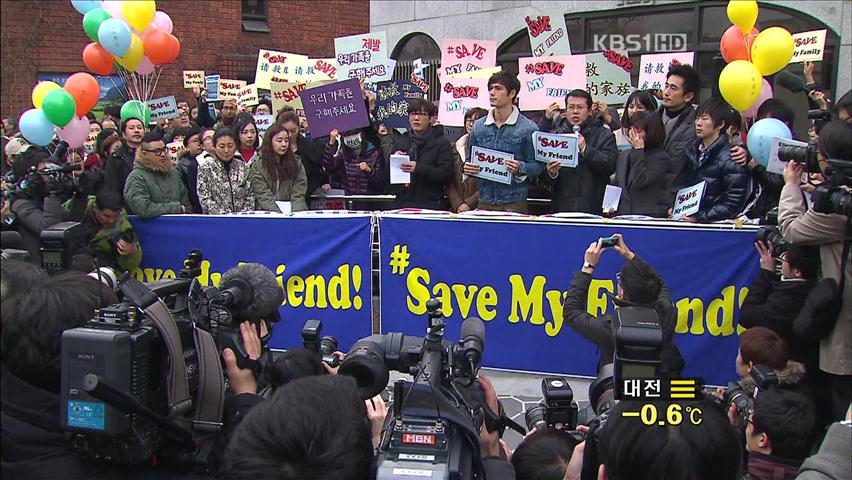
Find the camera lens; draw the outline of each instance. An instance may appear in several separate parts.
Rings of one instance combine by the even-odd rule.
[[[525,419],[527,430],[531,430],[535,428],[543,429],[546,425],[545,418],[546,410],[546,406],[540,403],[527,409],[525,413]]]
[[[804,163],[807,159],[808,147],[804,147],[793,145],[781,145],[778,150],[778,158],[784,162],[793,161]]]
[[[338,350],[338,342],[335,337],[331,336],[323,336],[320,342],[320,352],[325,356],[333,355],[334,352]]]

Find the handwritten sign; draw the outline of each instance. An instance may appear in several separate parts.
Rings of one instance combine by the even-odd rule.
[[[694,61],[694,52],[675,52],[677,53],[645,54],[641,55],[640,69],[640,73],[638,82],[640,90],[655,89],[663,89],[670,66],[684,64],[692,65]]]
[[[271,89],[271,82],[276,79],[279,81],[284,81],[288,79],[288,75],[291,73],[289,67],[296,63],[302,63],[308,61],[308,57],[304,55],[261,49],[258,52],[258,57],[255,76],[255,84],[258,88],[267,89]]]
[[[359,82],[355,79],[348,80],[303,90],[299,92],[312,137],[320,137],[326,135],[333,129],[337,129],[342,133],[346,131],[368,126],[369,122],[367,108],[361,95]]]
[[[161,118],[166,119],[177,118],[179,114],[177,107],[175,96],[164,97],[150,100],[147,102],[150,112],[150,119],[153,121]]]
[[[184,88],[189,89],[196,87],[203,88],[205,80],[205,71],[187,70],[183,70],[183,80]]]
[[[553,161],[559,161],[562,166],[572,168],[576,168],[579,156],[578,147],[579,136],[572,134],[555,134],[540,132],[538,131],[533,133],[533,140],[535,156],[535,160],[546,163]]]
[[[409,80],[416,86],[421,89],[424,93],[428,93],[429,89],[429,85],[421,78],[414,73],[412,73]]]
[[[166,145],[166,149],[168,150],[168,154],[173,163],[177,163],[179,158],[185,150],[184,142],[176,141],[177,142],[172,142]]]
[[[487,89],[487,80],[483,79],[447,78],[443,84],[438,109],[438,119],[441,124],[449,126],[463,126],[465,113],[471,108],[478,107],[489,109],[490,105]]]
[[[544,110],[554,102],[564,103],[564,99],[568,92],[574,89],[584,89],[586,85],[586,58],[584,54],[576,55],[541,57],[520,58],[518,79],[522,85],[519,94],[519,110]]]
[[[302,110],[304,109],[299,92],[308,88],[312,88],[330,83],[332,83],[327,81],[306,83],[308,82],[283,82],[273,81],[271,92],[273,111],[276,113],[286,106],[290,106],[297,110]]]
[[[768,163],[765,169],[769,172],[783,175],[783,173],[787,163],[778,158],[778,152],[781,146],[785,145],[801,147],[806,147],[809,145],[805,142],[803,142],[779,137],[775,137],[771,145],[768,158]]]
[[[495,41],[464,39],[451,39],[443,38],[441,46],[442,55],[439,76],[456,74],[496,66],[496,52],[497,46]]]
[[[247,82],[242,80],[220,79],[218,83],[219,100],[234,99],[238,99],[240,90],[241,90],[245,87]]]
[[[514,160],[514,155],[510,153],[499,151],[477,146],[471,147],[471,157],[469,161],[475,165],[479,165],[481,169],[479,173],[472,175],[479,178],[505,184],[511,184],[511,175],[508,169],[506,160]]]
[[[527,26],[532,52],[535,57],[540,57],[558,55],[571,55],[571,51],[565,18],[563,14],[556,12],[548,12],[543,15],[527,16],[524,20]]]
[[[207,91],[207,100],[211,102],[218,101],[219,99],[219,91],[218,84],[220,79],[220,75],[210,75],[205,77],[205,88]]]
[[[389,156],[390,170],[390,184],[406,184],[411,183],[411,173],[403,171],[401,168],[402,163],[408,163],[410,159],[409,155],[401,155],[393,154]]]
[[[385,32],[372,32],[344,37],[339,37],[334,39],[336,61],[338,65],[337,80],[354,79],[360,79],[370,83],[391,80],[392,71],[388,67],[387,41]]]
[[[633,90],[630,73],[634,64],[626,54],[610,50],[602,53],[596,53],[586,54],[586,89],[592,96],[595,101],[599,100],[610,105],[622,105]]]
[[[247,85],[238,92],[238,98],[237,96],[238,105],[248,107],[259,104],[259,99],[257,89],[255,84]]]
[[[698,184],[681,189],[677,192],[673,209],[672,218],[676,220],[686,216],[692,215],[698,212],[700,208],[700,202],[703,196],[704,191],[707,181],[703,181]]]
[[[822,61],[823,57],[827,30],[822,30],[810,31],[793,34],[794,49],[793,56],[789,63],[799,63],[807,61]]]
[[[381,82],[377,84],[375,117],[379,124],[383,124],[389,128],[409,128],[408,113],[408,101],[415,99],[423,99],[425,92],[409,81],[401,80],[391,80],[386,82]]]
[[[320,59],[311,59],[312,67],[312,71],[307,73],[314,75],[310,80],[319,81],[327,81],[329,80],[333,81],[337,79],[338,64],[335,58],[324,58]]]
[[[266,131],[272,124],[274,120],[273,115],[254,115],[255,124],[257,131],[258,138],[262,138]]]

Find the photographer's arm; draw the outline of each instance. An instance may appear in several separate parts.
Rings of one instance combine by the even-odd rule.
[[[251,408],[262,401],[262,397],[256,395],[257,387],[257,382],[252,369],[240,369],[237,364],[236,353],[227,347],[222,353],[225,365],[225,370],[228,380],[230,389],[233,395],[227,396],[224,405],[224,421],[226,430],[231,431],[239,424]],[[245,349],[250,359],[257,360],[261,354],[261,342],[256,330],[250,322],[244,322],[239,326]]]
[[[65,220],[66,211],[63,207],[58,197],[45,197],[43,206],[40,207],[37,200],[25,199],[17,199],[11,203],[11,211],[16,215],[18,220],[22,225],[35,234],[40,235],[42,231]]]
[[[804,197],[799,184],[803,167],[795,162],[790,161],[785,169],[784,173],[785,185],[782,190],[778,210],[778,221],[782,234],[788,242],[798,245],[816,245],[841,241],[844,235],[846,218],[840,215],[818,213],[811,210],[807,210]]]
[[[592,279],[591,274],[595,268],[585,267],[581,271],[575,272],[563,305],[563,319],[574,331],[583,336],[597,345],[607,344],[612,341],[609,328],[603,321],[589,314],[587,305],[589,290]],[[585,264],[596,266],[602,252],[600,240],[591,244],[584,257]]]
[[[496,430],[490,433],[485,424],[483,424],[480,431],[480,454],[486,479],[515,479],[515,474],[513,466],[502,451],[500,443],[500,433]],[[488,378],[480,373],[478,380],[489,409],[494,412],[498,412],[500,408],[496,391],[493,385]]]

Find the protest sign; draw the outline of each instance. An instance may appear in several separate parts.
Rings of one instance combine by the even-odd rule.
[[[424,93],[428,93],[429,89],[429,85],[421,78],[414,73],[412,73],[409,80],[416,86],[421,89]]]
[[[362,79],[369,83],[390,80],[392,73],[388,68],[388,58],[386,36],[385,32],[381,31],[335,38],[334,40],[336,60],[338,64],[337,75],[337,80],[356,79]]]
[[[778,152],[781,145],[786,145],[808,148],[808,143],[779,137],[775,137],[771,145],[768,158],[768,162],[766,169],[768,172],[783,175],[783,173],[787,163],[778,158]]]
[[[520,58],[518,79],[522,85],[519,94],[519,110],[543,110],[553,103],[557,102],[564,105],[564,99],[568,92],[574,89],[584,89],[586,85],[586,58],[584,54],[579,55],[553,56],[544,58],[538,57]]]
[[[381,82],[377,84],[375,117],[379,124],[383,124],[389,128],[409,128],[408,115],[408,101],[415,99],[422,99],[425,93],[410,81],[402,80],[392,80],[385,82]]]
[[[150,113],[150,119],[153,121],[157,120],[161,118],[168,119],[179,117],[175,96],[169,96],[150,100],[147,102]]]
[[[466,78],[489,79],[492,75],[501,71],[503,69],[500,67],[489,67],[481,69],[463,72],[457,74],[449,75],[445,78]]]
[[[331,80],[333,81],[337,79],[337,70],[338,68],[336,58],[324,58],[322,59],[311,59],[313,70],[313,79],[323,81]]]
[[[238,105],[248,107],[256,105],[259,103],[258,92],[255,84],[250,84],[252,85],[247,85],[238,92],[238,98],[237,96]]]
[[[670,66],[684,64],[692,65],[694,61],[694,52],[675,52],[677,53],[645,54],[641,55],[640,69],[640,73],[638,82],[640,90],[655,89],[663,89]]]
[[[83,144],[84,150],[88,153],[95,151],[96,147],[97,135],[89,133],[87,136]]]
[[[392,154],[389,159],[390,165],[390,184],[407,184],[411,182],[410,172],[406,172],[401,169],[401,164],[411,161],[409,155],[402,155]]]
[[[633,90],[631,83],[631,71],[633,67],[633,63],[625,53],[610,50],[605,52],[586,54],[586,89],[592,96],[595,101],[601,101],[611,106],[623,104]]]
[[[793,56],[789,63],[798,63],[808,61],[822,61],[823,57],[827,30],[819,30],[797,33],[792,35],[794,43],[794,49]]]
[[[487,89],[487,79],[482,79],[446,78],[443,84],[438,109],[438,119],[443,125],[452,126],[464,126],[464,115],[470,108],[479,107],[488,109],[490,105]]]
[[[271,89],[271,83],[274,79],[278,79],[279,81],[290,80],[288,76],[289,72],[289,67],[294,63],[307,61],[308,57],[304,55],[260,49],[258,53],[258,58],[255,76],[255,84],[258,88],[267,89]]]
[[[183,72],[183,78],[184,88],[189,89],[196,87],[203,88],[205,80],[205,71],[185,70]]]
[[[224,79],[220,78],[218,84],[218,96],[219,100],[234,99],[238,99],[240,90],[245,87],[247,82],[242,80]]]
[[[185,146],[182,141],[175,141],[177,142],[172,142],[166,145],[166,149],[168,150],[168,154],[173,163],[176,163],[181,154],[186,150]]]
[[[605,193],[602,205],[602,212],[605,214],[610,214],[616,212],[619,204],[622,191],[621,187],[613,185],[607,185],[605,189]]]
[[[438,76],[456,74],[496,66],[496,41],[464,39],[451,39],[443,38],[441,44],[442,57]]]
[[[676,220],[686,216],[693,215],[699,211],[701,202],[706,184],[706,180],[695,185],[681,189],[677,192],[671,218]]]
[[[278,112],[285,106],[291,106],[298,111],[303,109],[301,97],[299,97],[299,92],[309,87],[307,83],[281,82],[275,81],[272,83],[271,94],[273,111]]]
[[[563,167],[576,168],[578,161],[578,136],[574,134],[554,134],[537,131],[533,133],[533,140],[535,155],[535,160],[546,163],[556,160],[560,162]]]
[[[270,114],[268,115],[254,115],[255,124],[257,131],[258,138],[262,138],[266,131],[272,124],[274,120],[274,116]]]
[[[210,75],[205,77],[205,88],[207,92],[207,100],[210,102],[219,101],[218,88],[218,83],[220,79],[220,75]]]
[[[340,133],[369,125],[368,112],[362,97],[359,83],[357,79],[348,80],[303,90],[299,92],[312,137],[316,138],[327,135],[332,129],[338,129]]]
[[[571,55],[571,51],[565,18],[563,14],[556,12],[547,12],[543,15],[537,15],[534,17],[526,16],[525,21],[530,41],[532,52],[534,56],[539,57],[557,55]]]
[[[502,183],[507,185],[511,183],[511,175],[508,169],[506,160],[514,160],[514,155],[510,153],[499,151],[477,146],[471,147],[471,158],[468,160],[473,164],[481,166],[480,172],[471,176],[496,182]]]

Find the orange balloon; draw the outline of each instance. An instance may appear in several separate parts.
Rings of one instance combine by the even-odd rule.
[[[750,56],[751,46],[759,33],[758,28],[753,28],[747,38],[743,34],[739,27],[733,25],[725,31],[721,38],[720,45],[720,50],[723,57],[727,63],[737,60],[741,60],[750,61]]]
[[[170,63],[176,59],[180,51],[180,44],[176,37],[164,31],[157,29],[152,29],[144,34],[143,39],[144,52],[154,65],[162,65]]]
[[[76,116],[83,116],[91,110],[97,103],[100,97],[100,91],[98,81],[91,75],[84,72],[80,72],[72,75],[67,79],[63,88],[74,98],[76,105]]]
[[[114,56],[98,44],[93,42],[87,45],[83,51],[83,61],[87,68],[96,74],[101,75],[108,75],[112,72],[114,60]]]

